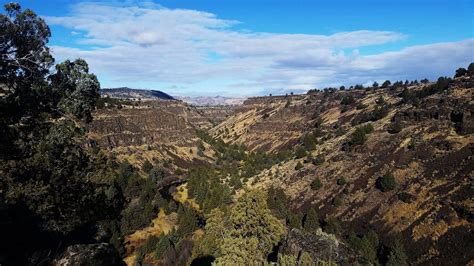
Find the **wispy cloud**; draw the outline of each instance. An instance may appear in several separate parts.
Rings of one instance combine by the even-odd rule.
[[[215,95],[215,91],[230,95],[249,95],[290,90],[298,91],[329,85],[370,82],[374,80],[418,78],[450,73],[457,67],[466,65],[473,60],[474,39],[450,43],[442,43],[411,47],[398,51],[366,56],[359,55],[358,48],[398,41],[408,37],[401,33],[386,31],[372,31],[364,30],[338,33],[329,35],[291,34],[278,34],[234,30],[238,21],[222,19],[211,13],[182,9],[169,9],[155,5],[127,6],[96,3],[84,3],[73,6],[71,17],[46,17],[48,23],[62,26],[83,34],[79,42],[94,48],[85,50],[75,47],[53,46],[53,53],[60,59],[81,57],[86,59],[95,73],[107,77],[107,86],[140,83],[158,89],[168,88],[171,94]]]

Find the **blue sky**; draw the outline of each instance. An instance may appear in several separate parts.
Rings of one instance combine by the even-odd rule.
[[[394,1],[314,1],[304,0],[288,1],[228,0],[224,1],[194,0],[176,0],[151,2],[133,1],[84,2],[59,0],[19,1],[24,8],[29,7],[45,18],[51,26],[53,36],[49,42],[58,61],[68,58],[83,57],[89,62],[92,71],[97,74],[103,87],[129,86],[135,88],[159,89],[174,95],[209,95],[242,96],[285,93],[290,91],[303,92],[309,89],[386,80],[435,78],[441,75],[452,75],[455,69],[474,61],[474,1]]]

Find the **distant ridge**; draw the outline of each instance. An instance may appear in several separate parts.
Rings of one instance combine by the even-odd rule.
[[[234,97],[212,96],[200,96],[196,97],[182,96],[176,96],[175,98],[183,101],[189,104],[196,106],[235,106],[243,104],[243,102],[248,98],[244,97]]]
[[[174,100],[173,97],[161,91],[157,90],[135,89],[130,88],[126,87],[120,87],[118,88],[104,88],[100,90],[101,96],[124,99],[133,100],[139,100],[137,99],[146,100],[155,100],[159,99],[166,100]]]

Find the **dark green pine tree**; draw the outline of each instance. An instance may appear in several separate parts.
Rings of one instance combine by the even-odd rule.
[[[303,227],[305,231],[312,233],[313,233],[320,227],[317,214],[315,209],[314,208],[310,208],[306,214],[306,216]]]

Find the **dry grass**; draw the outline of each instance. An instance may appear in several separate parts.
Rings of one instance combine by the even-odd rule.
[[[134,263],[136,256],[135,252],[138,247],[144,244],[148,237],[152,236],[158,236],[161,234],[167,234],[174,228],[176,228],[177,218],[177,213],[172,213],[167,216],[162,208],[155,219],[153,219],[151,223],[148,227],[138,230],[133,233],[129,235],[125,236],[124,241],[125,243],[126,255],[124,259],[127,265],[134,265]]]

